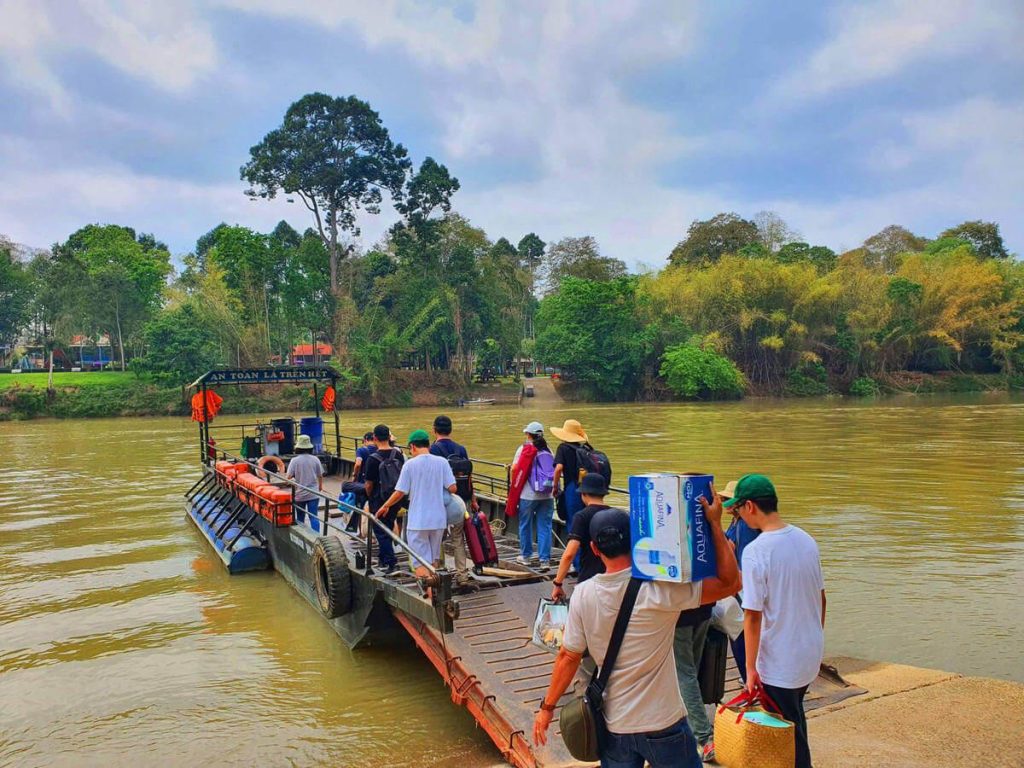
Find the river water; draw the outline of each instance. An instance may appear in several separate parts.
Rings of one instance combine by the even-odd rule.
[[[413,648],[346,649],[315,612],[272,572],[229,577],[184,516],[181,495],[196,478],[196,429],[182,418],[0,423],[3,470],[0,474],[0,765],[242,764],[372,766],[490,766],[499,755],[467,714],[451,704],[437,674]],[[457,437],[478,457],[508,462],[525,423],[536,418],[550,426],[570,417],[581,419],[595,444],[610,455],[618,485],[632,472],[659,470],[710,471],[723,482],[747,471],[764,471],[777,482],[784,516],[807,529],[820,543],[829,599],[826,651],[1024,681],[1024,599],[1024,402],[1003,395],[860,401],[748,401],[728,404],[501,407],[453,410]],[[383,420],[401,437],[415,427],[429,427],[435,409],[342,413],[343,433],[356,434]]]

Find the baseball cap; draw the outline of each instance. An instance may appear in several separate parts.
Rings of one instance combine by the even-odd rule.
[[[589,528],[590,538],[602,552],[621,550],[624,544],[627,548],[630,541],[630,519],[628,514],[620,509],[608,508],[597,512],[591,520]]]
[[[605,496],[608,492],[607,482],[602,474],[591,472],[584,475],[578,487],[579,493],[595,496]]]
[[[769,478],[761,474],[746,474],[736,484],[733,497],[723,503],[723,508],[730,508],[736,505],[753,499],[776,496],[776,490]]]
[[[544,427],[540,422],[536,421],[531,421],[523,430],[524,433],[531,434],[542,434],[544,431]]]
[[[425,442],[429,443],[430,438],[427,432],[421,428],[411,432],[408,438],[408,443],[420,443]]]

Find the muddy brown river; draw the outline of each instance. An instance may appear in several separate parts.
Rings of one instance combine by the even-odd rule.
[[[412,646],[347,650],[315,611],[272,572],[229,577],[183,514],[182,494],[197,477],[196,429],[184,418],[0,422],[0,766],[182,765],[491,766],[501,758],[468,714],[452,705],[438,675]],[[1024,666],[1024,399],[976,395],[853,402],[830,400],[681,405],[534,406],[451,409],[458,438],[478,457],[508,462],[528,420],[558,425],[569,416],[581,419],[596,446],[610,454],[617,486],[633,471],[707,470],[724,482],[750,470],[768,473],[777,483],[784,515],[818,538],[830,600],[826,651],[1023,681]],[[359,434],[382,420],[402,437],[415,427],[428,427],[437,409],[341,413],[344,433]]]

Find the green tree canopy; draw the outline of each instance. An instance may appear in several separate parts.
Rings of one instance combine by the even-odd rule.
[[[590,236],[564,238],[547,248],[546,288],[548,292],[555,291],[562,280],[568,277],[594,281],[607,281],[627,275],[625,263],[618,259],[602,256],[595,238]]]
[[[720,213],[708,220],[703,221],[695,220],[689,227],[686,239],[677,244],[669,256],[669,262],[674,265],[687,264],[696,265],[709,264],[717,261],[725,254],[736,254],[744,247],[760,241],[760,234],[754,222],[746,220],[734,213]]]
[[[981,257],[991,259],[1007,259],[1009,255],[999,231],[998,223],[976,220],[974,221],[967,221],[955,227],[945,230],[939,238],[958,238],[971,244]]]
[[[535,351],[537,358],[545,364],[560,368],[564,375],[578,383],[591,395],[601,399],[622,400],[631,398],[635,392],[650,341],[647,330],[640,321],[637,309],[637,277],[618,277],[606,282],[568,277],[562,280],[558,291],[547,296],[541,301],[537,319],[538,329]]]
[[[0,241],[0,346],[5,346],[14,342],[28,320],[32,296],[32,278],[25,266],[14,258],[10,248]]]
[[[298,196],[313,215],[317,231],[328,250],[331,292],[338,296],[341,289],[338,273],[341,259],[349,254],[349,249],[342,247],[339,238],[343,232],[358,233],[356,214],[359,209],[378,214],[385,191],[395,200],[401,200],[410,165],[405,147],[392,141],[378,114],[365,102],[354,96],[335,98],[322,93],[310,93],[288,107],[282,126],[267,134],[260,143],[251,148],[249,161],[240,169],[241,178],[251,184],[247,194],[253,197],[274,198],[280,191]]]

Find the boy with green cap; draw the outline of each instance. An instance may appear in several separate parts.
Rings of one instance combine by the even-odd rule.
[[[442,536],[448,524],[444,498],[445,488],[451,493],[456,493],[456,481],[449,462],[445,459],[430,453],[430,438],[426,431],[419,429],[409,434],[409,447],[412,457],[404,463],[393,493],[378,510],[377,518],[386,518],[390,508],[408,494],[409,500],[406,528],[409,547],[424,561],[436,567],[440,564]],[[431,575],[425,567],[417,562],[416,573],[419,578],[426,580]]]
[[[765,475],[748,473],[737,482],[733,497],[723,504],[724,508],[736,510],[744,523],[762,533],[743,550],[743,577],[744,636],[746,644],[747,688],[752,692],[761,686],[787,719],[795,724],[796,768],[811,768],[811,763],[803,701],[808,686],[817,677],[823,656],[826,598],[817,544],[811,536],[796,526],[785,523],[778,512],[778,499],[774,485]]]

